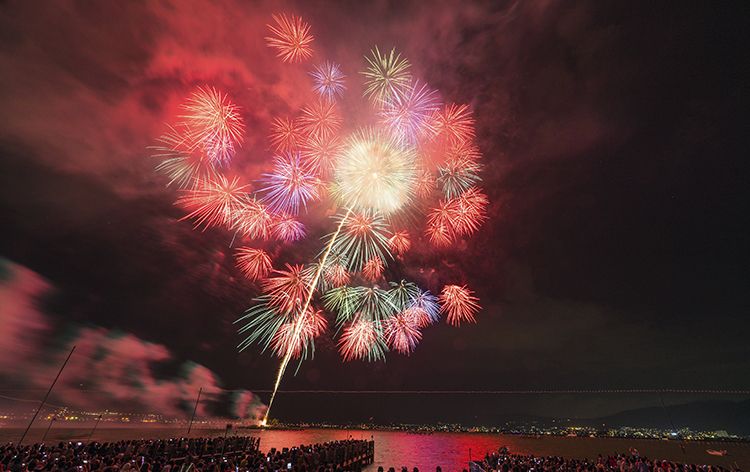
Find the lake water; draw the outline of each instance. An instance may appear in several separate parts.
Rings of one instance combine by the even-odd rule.
[[[264,452],[273,447],[279,448],[350,438],[375,440],[375,463],[367,469],[374,472],[380,464],[385,468],[407,466],[410,470],[416,466],[423,472],[434,471],[439,464],[444,472],[467,468],[468,459],[481,457],[488,451],[494,451],[504,445],[512,452],[539,455],[556,455],[580,458],[586,457],[595,458],[599,453],[627,452],[629,448],[636,447],[642,455],[693,463],[722,465],[727,468],[735,464],[744,470],[750,470],[750,443],[724,443],[690,442],[684,443],[684,453],[678,441],[640,440],[597,438],[552,437],[537,438],[507,435],[470,433],[438,433],[427,435],[390,431],[308,429],[304,430],[240,430],[240,434],[259,436],[261,448]],[[183,436],[186,429],[146,428],[103,428],[96,431],[93,439],[102,440]],[[91,429],[58,428],[51,431],[47,440],[86,440]],[[22,431],[18,429],[0,429],[0,442],[17,441]],[[193,436],[214,436],[223,434],[223,430],[193,430]],[[44,433],[44,429],[32,429],[25,442],[39,441]],[[729,454],[724,457],[711,456],[706,453],[706,449],[727,449]]]

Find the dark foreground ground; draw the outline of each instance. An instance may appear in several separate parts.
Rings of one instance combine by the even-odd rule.
[[[472,433],[439,433],[424,435],[392,431],[330,430],[311,429],[307,430],[239,430],[234,434],[246,434],[260,437],[260,450],[265,451],[273,447],[280,448],[296,445],[316,443],[352,437],[356,439],[368,439],[372,436],[375,441],[375,463],[367,469],[376,470],[380,464],[385,468],[407,466],[411,470],[415,465],[422,471],[433,471],[438,464],[445,471],[466,469],[469,458],[482,458],[485,453],[506,445],[512,453],[542,455],[556,455],[575,458],[596,458],[598,454],[606,455],[618,452],[625,452],[634,447],[644,456],[687,463],[721,465],[727,468],[734,466],[746,471],[750,471],[750,443],[690,442],[604,438],[548,437],[539,439],[531,437]],[[101,428],[94,433],[93,439],[101,441],[138,438],[162,438],[186,435],[186,428],[139,427]],[[90,428],[82,429],[57,427],[52,429],[48,435],[47,440],[61,441],[86,440],[91,432]],[[17,441],[22,433],[21,429],[4,429],[0,430],[0,442]],[[39,442],[45,432],[45,428],[31,429],[25,443]],[[215,436],[224,434],[224,430],[194,429],[191,436]],[[728,455],[723,457],[708,455],[705,449],[727,449]]]

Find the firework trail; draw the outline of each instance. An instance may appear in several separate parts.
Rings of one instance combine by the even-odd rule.
[[[475,142],[474,118],[468,105],[449,103],[443,107],[437,91],[413,76],[410,62],[394,49],[384,54],[376,46],[363,58],[363,89],[375,126],[355,129],[336,102],[346,91],[340,66],[330,61],[320,62],[309,74],[313,99],[289,117],[275,117],[271,122],[267,148],[273,152],[265,171],[255,175],[238,174],[245,128],[241,109],[230,101],[227,94],[211,87],[200,87],[187,99],[179,122],[158,139],[152,154],[159,161],[156,170],[178,189],[177,203],[197,228],[224,227],[241,243],[235,253],[237,270],[261,290],[239,321],[240,351],[257,344],[281,359],[264,424],[290,361],[303,361],[315,353],[315,341],[333,325],[342,360],[382,360],[388,352],[410,355],[422,339],[423,331],[441,320],[441,314],[452,327],[475,322],[480,307],[473,291],[455,279],[441,288],[439,297],[398,275],[403,267],[418,263],[415,247],[433,246],[445,252],[478,231],[486,219],[489,200],[481,188],[481,154]],[[274,15],[267,43],[282,61],[296,64],[313,56],[311,26],[296,15]],[[307,263],[288,263],[274,267],[273,255],[303,239],[322,235],[323,249],[308,255]],[[312,223],[312,215],[331,215]],[[245,179],[257,182],[257,188],[244,183]],[[251,241],[264,241],[259,250]]]

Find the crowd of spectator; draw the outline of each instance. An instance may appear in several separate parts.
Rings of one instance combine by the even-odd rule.
[[[216,472],[263,471],[333,472],[358,470],[371,459],[374,447],[373,441],[345,440],[288,448],[281,450],[272,449],[267,453],[260,452],[258,437],[237,437],[223,438],[181,438],[108,442],[61,442],[53,444],[39,444],[19,446],[12,443],[0,446],[0,472],[30,472],[35,471],[68,472]]]
[[[532,471],[537,472],[695,472],[724,472],[729,470],[719,466],[711,465],[686,464],[665,460],[656,460],[641,456],[634,450],[627,454],[618,454],[607,456],[599,455],[596,460],[588,459],[574,459],[555,456],[540,457],[532,455],[526,455],[510,454],[506,448],[501,448],[498,452],[486,455],[480,467],[485,471],[510,472]]]

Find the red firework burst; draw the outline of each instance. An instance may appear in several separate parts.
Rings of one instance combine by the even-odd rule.
[[[362,269],[362,275],[368,280],[372,282],[379,280],[382,276],[385,268],[383,261],[380,257],[376,256],[368,260],[367,260]]]
[[[276,117],[271,124],[271,134],[269,137],[272,146],[276,151],[283,152],[290,152],[296,150],[303,141],[303,135],[299,124],[294,120],[290,118],[280,118]]]
[[[239,233],[251,239],[268,239],[273,221],[273,217],[265,205],[253,198],[251,199],[246,199],[242,206],[232,218],[232,227]]]
[[[438,137],[444,139],[452,143],[459,143],[471,141],[475,135],[474,120],[470,108],[466,105],[448,104],[441,110],[433,115],[433,126]]]
[[[272,268],[272,262],[270,257],[264,250],[247,247],[242,247],[237,249],[236,254],[237,266],[249,280],[256,281],[265,278]]]
[[[272,338],[271,345],[274,352],[278,357],[282,358],[289,353],[292,358],[299,358],[312,340],[320,336],[327,329],[327,321],[322,311],[309,308],[306,314],[302,316],[297,315],[296,319],[282,324]]]
[[[328,136],[312,135],[305,140],[302,146],[301,154],[304,159],[306,164],[319,175],[324,176],[328,176],[332,171],[335,160],[340,156],[343,151],[344,147],[339,137],[335,135]]]
[[[386,342],[390,348],[400,353],[408,355],[413,351],[422,338],[422,334],[417,323],[418,319],[410,313],[403,312],[388,318],[384,324],[384,331]]]
[[[393,235],[389,240],[389,245],[391,252],[395,255],[402,255],[407,253],[411,246],[411,242],[408,231],[396,231]]]
[[[460,326],[461,322],[476,323],[475,315],[481,308],[478,302],[478,298],[474,297],[473,292],[465,286],[453,285],[444,286],[439,298],[441,306],[440,312],[447,314],[446,322],[454,326]]]
[[[304,266],[299,264],[292,265],[285,264],[286,270],[273,270],[275,275],[264,280],[262,288],[264,292],[270,296],[270,304],[279,308],[283,313],[288,314],[305,302],[308,293],[307,288],[310,281],[310,278],[304,274]]]
[[[272,233],[275,238],[281,240],[288,242],[299,240],[305,237],[305,229],[304,224],[294,218],[293,216],[284,214],[277,217],[272,225],[271,230]]]
[[[204,226],[204,230],[209,227],[225,225],[231,227],[234,223],[233,219],[242,209],[247,197],[246,191],[247,185],[240,185],[238,178],[229,179],[218,173],[215,178],[203,180],[195,189],[181,190],[176,204],[191,212],[181,219],[194,218],[196,227]]]
[[[379,342],[380,335],[377,330],[374,322],[364,319],[358,319],[345,327],[339,341],[339,351],[345,361],[350,361],[356,359],[368,359],[373,357],[377,357],[379,351],[375,348]]]
[[[303,21],[301,17],[293,15],[289,16],[283,14],[281,15],[272,15],[276,25],[267,25],[272,35],[265,38],[269,47],[277,50],[277,56],[285,62],[300,62],[312,56],[313,52],[311,44],[315,37],[310,32],[310,25]]]
[[[303,132],[309,136],[314,136],[322,138],[327,138],[335,134],[340,128],[343,121],[334,102],[323,100],[320,100],[310,105],[304,107],[301,111],[301,115],[299,118],[299,124]]]
[[[337,287],[345,285],[349,283],[351,277],[345,266],[339,263],[335,263],[328,266],[324,272],[324,278],[327,283],[334,287]]]
[[[244,124],[238,107],[229,100],[227,95],[222,93],[211,87],[199,87],[182,107],[187,112],[182,116],[185,125],[189,131],[190,139],[195,147],[201,147],[213,163],[228,164],[235,152],[235,145],[241,145],[243,140]]]

